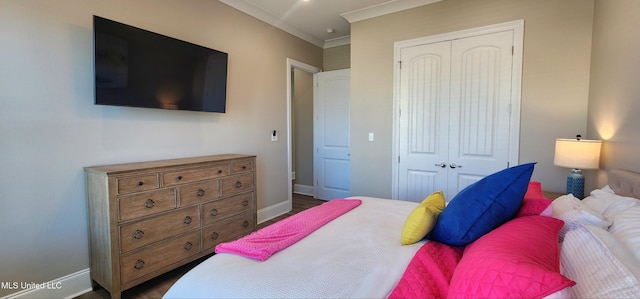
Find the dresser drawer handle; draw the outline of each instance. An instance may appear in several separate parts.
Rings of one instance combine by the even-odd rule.
[[[144,236],[144,232],[140,230],[136,230],[133,234],[133,238],[136,239],[142,239]]]
[[[245,220],[243,223],[243,227],[245,228],[249,227],[250,224],[249,221]]]
[[[217,216],[219,211],[215,208],[213,208],[212,210],[211,208],[210,215],[213,216]]]
[[[246,170],[247,168],[246,164],[245,166],[244,164],[242,167],[243,170]]]
[[[220,168],[217,172],[218,174],[222,174],[223,172],[222,168],[221,170]]]
[[[201,189],[198,189],[197,194],[198,197],[203,197],[205,194],[205,190]]]
[[[190,242],[186,242],[184,246],[184,249],[187,250],[191,250],[193,246],[194,245]]]
[[[235,184],[236,189],[237,188],[241,188],[242,186],[242,182],[241,181],[237,181]]]
[[[192,218],[190,216],[186,216],[183,221],[184,224],[190,224],[192,222]]]
[[[144,182],[140,181],[139,181],[137,185],[139,186],[143,186],[144,184]]]
[[[242,206],[247,207],[249,205],[249,201],[248,200],[244,200],[242,203]]]
[[[139,259],[135,262],[134,268],[139,270],[143,268],[145,266],[145,262],[143,260]]]
[[[182,180],[183,178],[183,176],[179,176],[178,175],[177,180]]]
[[[153,208],[155,206],[155,202],[151,199],[147,199],[144,206],[147,208]]]
[[[210,236],[212,240],[216,240],[219,236],[220,235],[216,232],[213,232]]]

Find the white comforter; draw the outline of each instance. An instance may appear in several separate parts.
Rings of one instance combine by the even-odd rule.
[[[275,254],[266,261],[261,262],[230,254],[216,254],[194,268],[177,281],[164,296],[164,298],[353,298],[386,298],[396,285],[414,254],[425,241],[406,246],[400,245],[400,236],[404,220],[418,203],[366,197],[354,197],[363,201],[360,206],[340,217],[288,248]]]

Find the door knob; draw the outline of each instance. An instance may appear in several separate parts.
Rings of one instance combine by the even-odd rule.
[[[448,165],[446,163],[442,162],[443,163],[435,164],[435,166],[438,166],[442,168],[444,168]]]
[[[450,166],[450,168],[460,168],[463,166],[461,165],[456,165],[455,163],[451,163]]]

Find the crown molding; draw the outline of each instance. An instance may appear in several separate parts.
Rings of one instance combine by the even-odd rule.
[[[258,19],[284,31],[302,39],[317,46],[322,48],[324,45],[324,41],[316,38],[298,29],[281,22],[276,18],[269,14],[259,9],[245,1],[231,0],[218,0],[221,2],[238,10]]]
[[[350,36],[341,37],[323,41],[298,29],[280,21],[279,19],[257,8],[246,0],[218,0],[221,2],[240,11],[282,30],[315,45],[322,48],[328,48],[348,44],[350,43]],[[421,6],[442,1],[443,0],[391,0],[386,2],[354,11],[341,14],[341,16],[351,23],[388,14]]]
[[[340,37],[327,40],[324,43],[324,49],[329,48],[350,44],[350,35],[348,36]]]
[[[442,1],[443,0],[390,0],[390,1],[358,10],[341,14],[342,17],[346,19],[350,23],[352,23],[380,16],[405,10],[417,7]]]

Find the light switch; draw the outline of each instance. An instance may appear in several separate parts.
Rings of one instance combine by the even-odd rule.
[[[278,141],[278,137],[277,132],[276,130],[273,130],[271,134],[271,141],[274,142]]]
[[[374,142],[374,133],[370,132],[368,135],[368,141],[372,142],[373,140]]]

